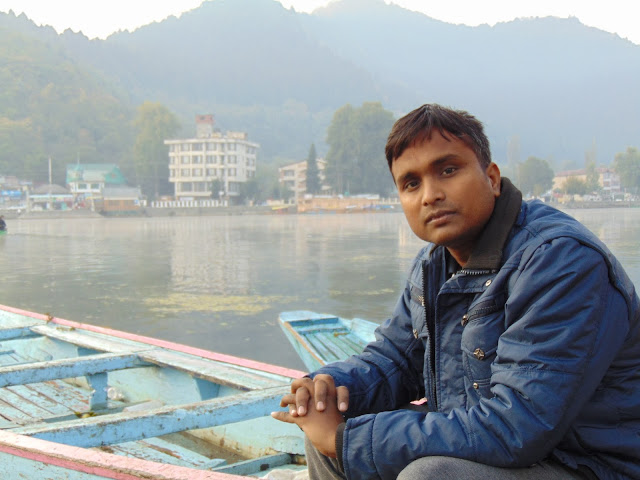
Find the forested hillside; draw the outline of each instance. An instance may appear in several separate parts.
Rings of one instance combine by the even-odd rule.
[[[471,111],[485,122],[498,164],[513,166],[531,156],[547,159],[555,170],[583,167],[586,153],[599,164],[610,164],[616,154],[640,143],[640,46],[584,25],[573,19],[524,19],[492,26],[469,27],[447,24],[378,0],[340,0],[309,15],[286,9],[274,0],[210,0],[190,12],[128,32],[117,33],[104,40],[91,40],[70,31],[58,36],[51,28],[37,27],[25,17],[0,13],[0,173],[43,177],[50,154],[58,175],[69,162],[112,162],[130,166],[134,137],[132,123],[137,108],[144,102],[158,102],[176,114],[181,123],[181,135],[193,135],[195,114],[213,113],[220,130],[247,130],[250,139],[261,143],[260,163],[273,164],[303,160],[314,142],[321,157],[327,153],[327,129],[335,112],[349,103],[358,109],[364,102],[378,102],[397,117],[424,102],[437,102]]]
[[[53,157],[54,178],[63,179],[67,163],[76,161],[121,163],[125,160],[132,145],[130,125],[131,105],[101,76],[92,74],[85,66],[80,65],[65,52],[55,34],[48,43],[0,24],[0,113],[0,172],[38,181],[48,179],[48,158]]]

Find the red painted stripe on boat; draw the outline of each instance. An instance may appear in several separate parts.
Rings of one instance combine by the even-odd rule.
[[[230,480],[251,479],[247,477],[213,472],[165,464],[111,454],[62,444],[16,434],[6,431],[0,431],[0,452],[71,470],[95,475],[114,480],[136,480],[143,478],[154,480]]]
[[[284,376],[292,378],[298,378],[304,376],[306,372],[225,354],[218,353],[194,347],[158,339],[93,325],[81,323],[56,317],[53,317],[8,306],[0,305],[0,308],[10,312],[29,317],[51,322],[57,324],[72,327],[125,339],[144,343],[177,351],[194,355],[213,360]]]

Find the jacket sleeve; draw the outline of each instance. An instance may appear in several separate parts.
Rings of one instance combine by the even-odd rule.
[[[333,363],[323,367],[309,375],[313,377],[321,373],[331,375],[338,386],[347,386],[349,390],[349,410],[345,413],[346,418],[393,409],[423,397],[424,391],[422,376],[424,353],[422,342],[414,338],[410,310],[411,288],[409,280],[395,307],[391,318],[385,321],[375,332],[376,340],[367,345],[362,354],[351,357],[345,361]],[[417,269],[421,270],[420,254],[411,267],[412,274]]]
[[[600,253],[571,239],[558,239],[542,245],[521,261],[511,276],[508,301],[505,307],[505,330],[499,339],[496,358],[491,367],[491,397],[482,399],[472,408],[455,408],[447,413],[400,410],[363,415],[348,420],[343,439],[343,465],[348,479],[394,479],[402,469],[417,458],[435,455],[453,456],[500,467],[525,467],[545,458],[562,439],[585,403],[593,394],[629,330],[629,318],[625,298],[610,284],[607,265]]]

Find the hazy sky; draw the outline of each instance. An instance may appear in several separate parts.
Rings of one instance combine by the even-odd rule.
[[[520,17],[538,17],[551,15],[561,17],[575,16],[584,24],[615,33],[640,45],[640,26],[636,10],[637,0],[445,0],[384,0],[411,10],[423,12],[431,17],[448,22],[475,25],[486,23],[490,25]],[[0,11],[7,12],[12,9],[16,14],[23,12],[36,23],[50,25],[60,32],[70,27],[73,31],[81,31],[90,38],[104,38],[117,30],[131,30],[154,21],[160,21],[171,15],[179,15],[200,5],[203,0],[0,0]],[[331,0],[279,0],[286,8],[293,6],[297,11],[306,12],[327,4]]]

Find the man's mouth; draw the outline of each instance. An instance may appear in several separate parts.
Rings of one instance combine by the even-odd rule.
[[[439,212],[434,212],[428,215],[425,220],[425,224],[436,224],[447,220],[455,212],[449,211],[437,211]]]

